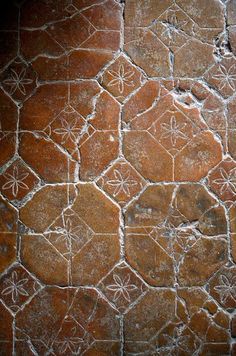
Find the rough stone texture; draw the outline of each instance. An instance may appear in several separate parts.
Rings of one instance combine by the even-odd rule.
[[[236,0],[9,0],[0,2],[0,355],[168,356],[236,356],[236,56]]]

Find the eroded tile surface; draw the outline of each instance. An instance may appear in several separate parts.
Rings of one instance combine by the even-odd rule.
[[[236,96],[236,0],[41,0],[9,1],[0,3],[0,349],[0,355],[169,356],[228,356],[236,354]]]

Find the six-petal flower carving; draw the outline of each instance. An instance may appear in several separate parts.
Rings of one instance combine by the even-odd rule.
[[[16,198],[18,194],[20,188],[23,189],[28,190],[29,188],[27,184],[23,181],[29,176],[29,173],[25,172],[26,173],[19,173],[18,167],[16,166],[14,166],[12,174],[8,173],[6,173],[5,172],[4,177],[7,181],[2,187],[3,190],[6,190],[11,189],[13,196]]]
[[[234,64],[232,65],[227,69],[223,64],[219,65],[218,73],[213,76],[213,78],[218,79],[220,83],[219,88],[220,90],[224,89],[225,86],[229,86],[232,90],[235,90],[236,72],[236,65]]]
[[[161,127],[163,131],[161,138],[169,138],[170,136],[172,146],[176,146],[177,140],[180,139],[184,139],[186,140],[188,138],[184,132],[182,130],[185,128],[186,124],[187,123],[177,124],[175,116],[171,116],[169,124],[165,123],[163,123],[162,122]]]
[[[18,275],[16,271],[13,271],[10,278],[8,278],[3,282],[8,286],[4,289],[3,289],[1,294],[3,295],[7,295],[11,294],[11,296],[13,303],[16,303],[20,295],[27,296],[29,295],[25,288],[26,283],[27,285],[28,279],[29,278],[18,279]]]
[[[221,167],[220,170],[221,177],[214,180],[213,183],[214,183],[220,186],[220,193],[222,194],[227,191],[231,193],[236,194],[236,168],[231,169],[228,173],[227,173],[225,169]]]
[[[111,70],[107,72],[115,79],[112,79],[108,84],[108,86],[117,86],[119,90],[120,93],[123,94],[125,86],[134,86],[134,82],[133,82],[132,78],[134,75],[134,71],[131,70],[125,71],[125,68],[123,64],[120,64],[118,71]]]
[[[12,68],[11,69],[11,73],[10,78],[5,79],[3,82],[6,85],[10,87],[10,95],[14,94],[17,90],[19,90],[21,94],[26,95],[26,91],[25,86],[31,84],[32,84],[33,80],[29,78],[26,78],[26,68],[22,68],[22,69],[19,74]]]
[[[120,193],[122,192],[128,196],[129,197],[130,196],[130,192],[129,187],[131,187],[137,184],[136,180],[132,179],[130,179],[130,171],[127,171],[124,175],[121,173],[116,169],[114,171],[114,175],[115,179],[114,179],[107,181],[107,184],[111,186],[115,187],[114,194],[114,196],[116,196]]]
[[[121,297],[122,297],[129,302],[131,301],[129,293],[137,289],[137,286],[134,284],[130,284],[130,277],[129,273],[122,281],[122,278],[116,274],[114,274],[113,277],[115,284],[108,285],[107,288],[109,290],[114,292],[114,294],[113,301],[115,302]]]
[[[65,218],[67,219],[63,219],[63,227],[57,227],[56,230],[61,234],[57,237],[56,242],[60,241],[58,240],[65,241],[67,249],[71,249],[71,245],[72,241],[75,241],[79,239],[79,234],[81,231],[81,227],[82,226],[78,225],[74,227],[70,218]]]
[[[63,118],[62,117],[61,122],[62,127],[54,129],[53,132],[59,135],[61,135],[62,139],[62,144],[64,144],[68,141],[75,143],[77,142],[79,134],[80,134],[81,130],[77,125],[78,124],[78,120],[76,118],[71,122],[70,122]]]
[[[228,298],[232,298],[236,303],[236,276],[231,277],[231,278],[224,275],[220,276],[220,285],[214,287],[215,290],[219,293],[221,302],[224,303],[226,302]]]

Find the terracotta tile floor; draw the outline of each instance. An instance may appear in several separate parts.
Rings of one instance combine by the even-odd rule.
[[[142,356],[211,356],[236,355],[236,0],[18,0],[1,9],[0,34],[0,330],[0,355],[29,355]]]

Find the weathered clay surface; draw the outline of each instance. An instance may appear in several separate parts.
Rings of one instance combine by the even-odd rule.
[[[236,355],[236,51],[236,0],[221,0],[12,0],[0,2],[0,355],[169,356],[223,356]]]

